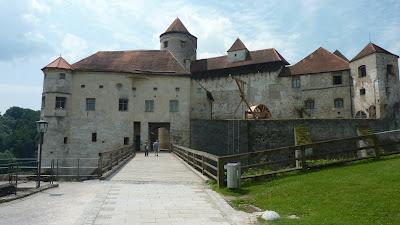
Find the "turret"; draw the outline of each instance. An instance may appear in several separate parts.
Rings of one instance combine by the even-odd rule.
[[[390,117],[394,115],[395,106],[399,104],[400,96],[399,89],[398,56],[370,42],[367,46],[350,61],[351,74],[353,79],[354,91],[354,105],[357,118],[381,118]]]
[[[181,65],[188,69],[190,68],[191,61],[196,60],[197,38],[190,33],[182,23],[179,18],[176,18],[163,34],[160,35],[160,50],[169,50]]]

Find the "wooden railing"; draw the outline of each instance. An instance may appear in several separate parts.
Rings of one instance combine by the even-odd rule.
[[[98,167],[97,171],[98,175],[99,178],[103,176],[106,172],[110,171],[114,168],[119,164],[129,157],[134,156],[135,156],[135,152],[133,147],[131,146],[124,146],[111,151],[101,152],[99,154],[98,163]]]
[[[243,171],[241,178],[244,179],[274,175],[280,173],[298,170],[304,170],[316,167],[326,166],[332,164],[368,159],[374,159],[383,156],[391,155],[400,153],[400,130],[394,130],[390,131],[382,132],[367,135],[347,138],[316,142],[309,144],[257,151],[225,156],[218,156],[184,147],[175,145],[172,145],[172,151],[194,168],[211,178],[217,181],[219,186],[225,185],[225,178],[224,165],[231,162],[241,162],[241,171]]]

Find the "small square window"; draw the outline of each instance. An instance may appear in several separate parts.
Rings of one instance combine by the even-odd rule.
[[[124,137],[124,145],[129,145],[129,137]]]
[[[186,41],[180,41],[181,45],[181,48],[185,48],[186,44]]]
[[[87,98],[86,101],[86,111],[95,111],[96,99],[94,98]]]
[[[132,87],[132,90],[135,91],[136,91],[136,87]]]
[[[342,84],[342,76],[340,75],[334,75],[333,78],[333,85],[338,85]]]
[[[103,85],[99,85],[99,87],[101,90],[104,86]]]
[[[85,85],[81,85],[81,88],[85,88],[86,86]]]
[[[292,79],[292,88],[300,88],[301,84],[301,82],[300,77],[295,77],[293,78]]]
[[[145,100],[145,112],[154,112],[154,100]]]
[[[120,98],[119,101],[119,111],[128,111],[128,99],[124,98]]]
[[[153,90],[156,91],[159,89],[157,87],[153,87]]]
[[[338,98],[334,100],[334,104],[335,108],[343,108],[344,107],[344,103],[343,98]]]
[[[97,133],[92,133],[92,142],[97,142]]]
[[[360,95],[365,95],[366,93],[366,92],[365,88],[361,88],[363,89],[360,89]]]
[[[166,48],[168,47],[168,41],[164,41],[163,43],[163,47]]]
[[[63,143],[66,144],[68,143],[68,137],[64,137]]]
[[[56,97],[55,105],[55,109],[65,109],[66,103],[66,97]]]
[[[65,80],[66,76],[66,74],[64,73],[60,73],[59,76],[60,81],[61,80]]]
[[[169,104],[170,112],[178,112],[179,110],[179,101],[177,100],[170,100]]]
[[[179,89],[181,88],[177,87],[175,88],[176,92],[179,92],[181,90]]]

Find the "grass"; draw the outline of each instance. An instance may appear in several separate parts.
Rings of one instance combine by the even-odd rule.
[[[395,156],[375,161],[367,161],[355,162],[345,166],[327,168],[317,171],[305,173],[293,173],[268,180],[260,181],[246,181],[240,190],[230,190],[225,188],[217,189],[214,183],[212,188],[225,195],[234,196],[231,203],[238,208],[244,210],[246,205],[253,205],[265,210],[273,210],[279,213],[283,219],[267,223],[277,225],[283,224],[288,225],[359,225],[379,225],[400,224],[400,156]],[[286,217],[293,214],[301,219],[290,219]]]

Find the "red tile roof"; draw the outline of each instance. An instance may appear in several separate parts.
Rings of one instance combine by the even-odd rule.
[[[279,62],[286,65],[290,65],[275,49],[271,48],[272,49],[266,49],[254,51],[250,51],[247,59],[243,61],[231,62],[227,59],[227,56],[223,56],[198,60],[192,62],[191,68],[191,72],[195,73],[198,72],[203,72],[211,70],[216,70],[244,66],[258,64],[270,63],[275,62]]]
[[[245,45],[243,43],[238,37],[233,44],[227,52],[236,51],[240,50],[247,49]]]
[[[162,35],[168,33],[172,33],[176,32],[181,33],[185,33],[190,34],[190,33],[184,25],[179,18],[176,18],[163,34],[160,35]]]
[[[135,51],[100,51],[72,65],[75,70],[86,71],[118,72],[137,73],[147,73],[171,75],[181,75],[191,73],[179,64],[169,51],[165,50],[137,50]]]
[[[288,67],[281,71],[280,76],[287,76],[296,75],[311,74],[336,71],[347,70],[349,69],[349,62],[321,47],[297,63],[292,66]]]
[[[392,55],[398,57],[400,57],[372,43],[370,43],[360,51],[351,61],[353,61],[357,60],[374,53],[382,53]]]
[[[73,69],[71,65],[63,58],[61,56],[59,57],[50,63],[46,66],[41,69],[43,70],[49,68],[64,69],[68,70],[72,70]]]

